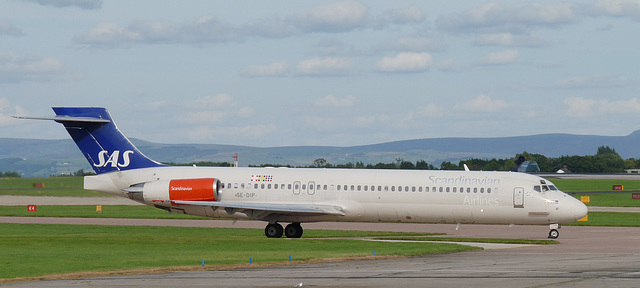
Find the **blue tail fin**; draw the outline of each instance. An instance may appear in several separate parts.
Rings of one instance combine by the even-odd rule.
[[[57,116],[54,118],[39,118],[42,119],[53,120],[64,125],[66,129],[95,171],[98,174],[117,171],[143,168],[165,166],[150,159],[140,152],[120,130],[116,126],[109,113],[105,108],[89,107],[52,107]]]

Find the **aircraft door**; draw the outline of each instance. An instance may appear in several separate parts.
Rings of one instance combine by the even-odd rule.
[[[315,186],[315,182],[311,181],[313,182],[309,182],[308,185],[307,193],[310,195],[315,195],[316,190],[315,192],[316,187]]]
[[[300,191],[301,187],[300,189],[301,183],[299,181],[295,181],[293,184],[293,194],[295,195],[299,195],[300,193]]]
[[[524,188],[522,187],[518,187],[514,188],[513,196],[513,200],[514,208],[524,208]]]

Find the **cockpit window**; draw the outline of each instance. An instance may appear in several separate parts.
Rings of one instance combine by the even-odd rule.
[[[538,192],[541,192],[541,187],[539,185],[535,185],[537,186],[534,186],[534,190]]]
[[[556,187],[553,185],[549,185],[550,190],[558,190],[557,187]]]
[[[542,189],[544,193],[545,192],[549,190],[549,187],[546,185],[542,185]]]

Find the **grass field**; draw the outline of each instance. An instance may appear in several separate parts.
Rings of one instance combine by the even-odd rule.
[[[37,212],[28,212],[25,206],[0,206],[0,216],[43,217],[70,217],[93,218],[127,218],[150,219],[212,219],[197,216],[174,213],[170,214],[166,211],[148,206],[124,206],[116,205],[102,206],[102,213],[96,213],[96,206],[71,205],[67,206],[42,206],[37,206]]]
[[[264,237],[262,229],[188,228],[180,227],[140,227],[118,226],[52,225],[26,224],[0,224],[0,278],[31,277],[45,275],[89,271],[108,271],[157,267],[188,266],[199,267],[204,259],[207,265],[214,265],[248,263],[251,257],[254,264],[269,262],[287,262],[289,255],[296,261],[325,258],[364,257],[372,255],[374,250],[376,256],[406,256],[455,252],[480,249],[472,247],[453,244],[372,242],[363,240],[306,238],[298,239],[272,239]],[[365,236],[396,235],[422,235],[409,233],[389,233],[350,231],[346,235]],[[338,233],[345,236],[345,231],[309,231],[312,237],[330,237]]]
[[[35,196],[66,196],[89,197],[94,197],[98,196],[103,197],[113,196],[112,195],[93,191],[88,191],[83,189],[83,177],[50,177],[46,178],[0,178],[0,195],[12,195]],[[34,183],[44,183],[44,188],[34,188]]]
[[[622,180],[600,179],[553,179],[549,178],[559,189],[565,192],[573,192],[596,191],[613,191],[612,186],[615,185],[623,185],[625,190],[629,190],[634,191],[640,190],[640,180]]]

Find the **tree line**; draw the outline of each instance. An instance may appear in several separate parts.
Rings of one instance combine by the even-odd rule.
[[[640,159],[631,158],[627,159],[623,159],[614,149],[607,146],[599,146],[595,155],[580,156],[576,155],[572,156],[548,157],[540,154],[536,154],[525,152],[517,154],[513,157],[506,159],[486,159],[474,158],[460,161],[456,164],[449,161],[442,162],[439,167],[429,164],[423,160],[419,160],[414,163],[406,161],[387,163],[369,164],[366,165],[361,162],[336,165],[332,165],[322,158],[316,159],[312,165],[304,167],[329,168],[348,168],[381,169],[452,170],[463,170],[465,163],[470,170],[479,171],[511,171],[516,167],[519,160],[530,161],[536,161],[540,168],[540,172],[548,172],[553,173],[564,168],[571,172],[580,173],[619,173],[624,172],[624,169],[635,169],[640,168]]]

